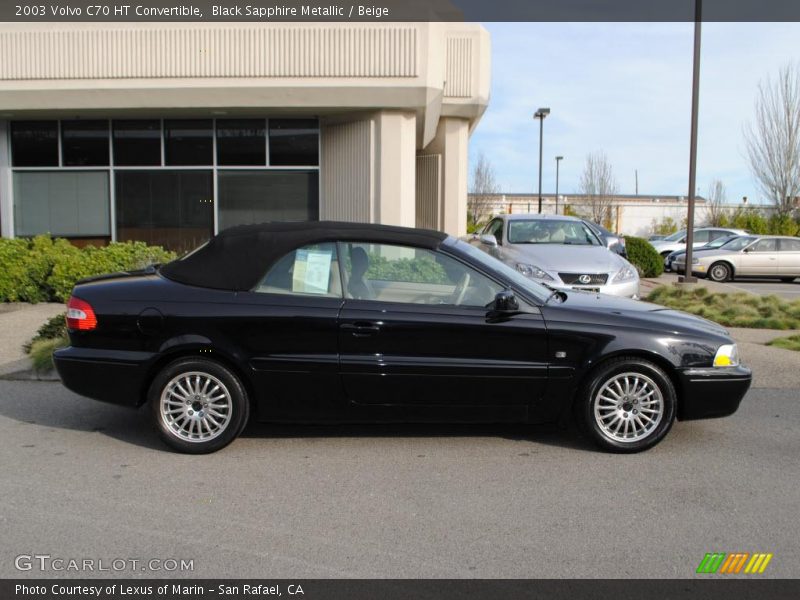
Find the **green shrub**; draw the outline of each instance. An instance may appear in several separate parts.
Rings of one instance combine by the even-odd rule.
[[[34,343],[43,340],[47,340],[67,337],[66,317],[66,313],[60,313],[47,320],[37,331],[36,335],[27,343],[23,347],[24,351],[29,354]]]
[[[367,278],[374,280],[399,281],[421,283],[446,284],[450,282],[442,266],[430,258],[426,257],[417,258],[412,260],[407,258],[391,260],[372,252],[369,256],[370,266],[367,272]]]
[[[626,235],[625,239],[628,259],[638,270],[641,276],[646,277],[657,277],[662,274],[664,269],[663,260],[653,246],[645,239]]]
[[[678,225],[672,217],[666,215],[659,223],[653,218],[652,225],[653,233],[660,235],[670,235],[678,231]]]
[[[68,345],[68,341],[66,337],[59,337],[57,338],[40,340],[33,343],[29,353],[33,364],[34,369],[38,372],[46,371],[54,369],[53,358],[53,352],[57,349]]]
[[[0,239],[0,263],[3,267],[0,271],[0,302],[23,302],[66,301],[74,285],[79,279],[101,274],[140,269],[154,263],[162,263],[174,259],[175,255],[158,247],[151,247],[141,242],[113,243],[105,247],[88,246],[80,249],[63,239],[43,235],[30,239]]]
[[[728,294],[710,293],[704,286],[688,289],[671,286],[659,286],[648,295],[647,301],[694,314],[716,322],[724,326],[735,327],[776,329],[781,330],[800,328],[800,300],[788,301],[775,296],[758,296],[744,293]]]

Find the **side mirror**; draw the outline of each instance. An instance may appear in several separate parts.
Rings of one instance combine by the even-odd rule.
[[[743,251],[744,253],[748,253],[752,252],[753,248],[751,247],[745,247]]]
[[[505,290],[498,293],[495,297],[493,308],[496,312],[514,312],[519,310],[519,304],[513,292],[509,290]]]
[[[480,236],[480,243],[484,244],[491,247],[495,247],[499,245],[496,238],[493,234],[484,234]]]

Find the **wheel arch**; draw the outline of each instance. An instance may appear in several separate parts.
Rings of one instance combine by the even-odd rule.
[[[570,401],[563,412],[561,418],[562,423],[571,418],[580,392],[584,389],[595,372],[611,361],[622,358],[631,358],[645,360],[654,364],[663,370],[672,384],[676,395],[676,415],[681,415],[683,411],[683,392],[681,382],[675,365],[657,352],[633,348],[635,349],[618,349],[603,356],[592,362],[587,362],[575,381],[572,390]]]
[[[256,410],[255,391],[245,369],[231,356],[224,352],[213,348],[209,345],[201,345],[193,344],[171,346],[163,352],[159,356],[148,369],[139,394],[140,401],[138,407],[147,403],[147,393],[154,379],[163,368],[174,361],[186,358],[199,358],[219,363],[228,369],[238,377],[247,394],[251,410]]]

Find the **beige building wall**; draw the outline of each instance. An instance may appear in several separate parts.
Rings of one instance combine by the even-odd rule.
[[[455,235],[464,234],[466,224],[467,156],[468,138],[488,104],[490,51],[488,33],[478,24],[455,23],[4,23],[0,24],[0,122],[18,119],[141,118],[280,116],[318,117],[321,125],[320,217],[415,226],[420,194],[426,213],[437,213],[436,227]],[[12,202],[7,182],[12,176],[7,156],[0,152],[0,215],[4,235],[14,234],[8,216]],[[417,156],[438,156],[441,166],[440,178],[416,178]]]

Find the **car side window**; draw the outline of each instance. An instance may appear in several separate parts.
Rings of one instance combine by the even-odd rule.
[[[777,239],[762,239],[752,246],[752,252],[777,252]]]
[[[800,252],[800,239],[780,239],[780,251],[793,252]]]
[[[342,297],[342,290],[336,244],[332,243],[323,243],[301,247],[287,254],[271,266],[262,280],[252,291],[259,293],[308,296]]]
[[[695,231],[694,236],[693,243],[708,243],[710,236],[709,237],[710,232],[707,230],[705,231]]]
[[[719,238],[729,235],[729,233],[725,231],[721,230],[711,230],[709,233],[709,241],[713,241]]]
[[[398,245],[342,242],[339,246],[343,264],[345,297],[351,299],[429,305],[448,305],[478,307],[486,307],[492,303],[502,287],[474,269],[441,252]]]

